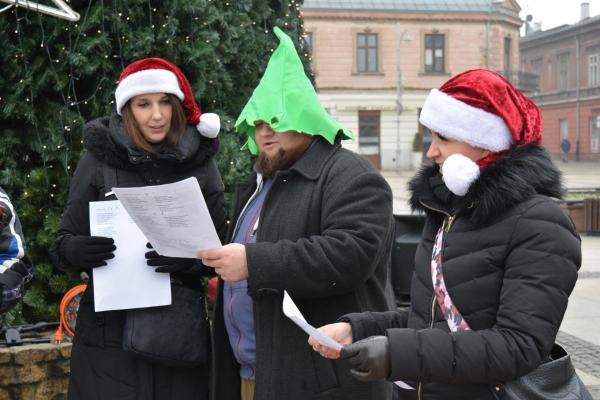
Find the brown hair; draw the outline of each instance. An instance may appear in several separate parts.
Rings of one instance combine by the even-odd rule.
[[[181,102],[174,94],[165,94],[167,95],[172,106],[172,114],[171,118],[170,129],[167,135],[166,139],[171,145],[175,146],[183,135],[187,126],[185,112]],[[152,146],[143,136],[139,128],[132,111],[131,110],[131,100],[129,100],[122,109],[122,119],[126,132],[137,147],[153,154],[154,150]]]

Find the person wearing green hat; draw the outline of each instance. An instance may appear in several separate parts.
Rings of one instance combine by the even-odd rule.
[[[394,228],[391,189],[381,174],[364,158],[341,147],[341,140],[353,138],[353,134],[328,115],[321,105],[290,38],[279,29],[274,28],[280,43],[272,55],[262,78],[236,121],[237,131],[247,136],[246,149],[258,156],[252,174],[236,187],[228,246],[197,252],[204,264],[213,267],[220,277],[214,319],[214,373],[211,396],[216,399],[301,400],[320,399],[392,399],[392,386],[387,381],[364,383],[352,378],[349,365],[343,361],[322,359],[306,345],[307,335],[282,313],[283,291],[288,292],[308,322],[317,327],[351,311],[388,310],[393,307],[388,275]]]

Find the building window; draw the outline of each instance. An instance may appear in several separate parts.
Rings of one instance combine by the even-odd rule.
[[[511,50],[512,42],[511,38],[505,36],[504,41],[504,75],[509,81],[510,79],[511,63]]]
[[[559,56],[559,91],[566,91],[567,89],[568,75],[568,54],[564,54],[564,55]]]
[[[600,153],[600,115],[590,117],[590,152],[595,153]]]
[[[379,155],[380,119],[380,111],[359,111],[359,153],[363,155],[370,156]]]
[[[377,58],[378,36],[374,33],[357,33],[357,72],[378,72]]]
[[[436,73],[441,73],[445,72],[445,34],[424,34],[424,55],[425,57],[424,62],[425,72]]]
[[[561,119],[560,121],[559,119],[559,123],[560,143],[561,141],[561,144],[564,139],[568,139],[568,120],[566,119]]]
[[[588,56],[588,87],[595,87],[599,85],[599,77],[598,58],[598,54],[593,54]]]
[[[309,55],[310,56],[312,55],[313,45],[313,33],[311,32],[306,32],[304,36],[304,47],[305,49]]]
[[[541,58],[530,61],[531,62],[531,73],[532,73],[539,76],[541,74],[542,64],[543,63]]]

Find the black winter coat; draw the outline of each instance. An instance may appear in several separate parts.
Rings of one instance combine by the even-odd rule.
[[[385,400],[391,398],[391,384],[384,382],[366,384],[351,378],[347,362],[323,358],[307,344],[308,336],[282,313],[283,290],[287,290],[308,322],[317,327],[333,322],[342,314],[353,311],[390,310],[386,292],[393,235],[392,193],[387,183],[368,161],[336,144],[332,146],[318,137],[315,142],[289,170],[277,171],[263,205],[255,244],[245,244],[249,271],[248,292],[253,301],[257,358],[255,400],[355,400],[372,399]],[[240,367],[233,356],[224,324],[222,297],[222,282],[220,282],[213,330],[215,384],[213,396],[215,400],[239,399]],[[256,188],[256,173],[238,186],[234,202],[233,227],[242,209]]]
[[[89,235],[89,201],[114,200],[103,195],[111,189],[105,188],[103,170],[107,166],[116,170],[116,187],[135,187],[175,182],[192,176],[197,178],[217,231],[224,237],[226,229],[226,216],[223,197],[223,185],[213,157],[218,149],[218,139],[208,139],[200,136],[193,126],[189,127],[176,147],[164,145],[153,155],[137,149],[126,134],[120,117],[115,114],[111,117],[100,118],[84,125],[83,142],[87,151],[80,160],[72,178],[69,197],[57,238],[51,250],[54,263],[59,269],[69,270],[61,250],[61,243],[65,237],[75,235]],[[92,274],[89,270],[90,281],[81,302],[77,317],[76,334],[72,352],[69,399],[78,400],[133,399],[137,400],[180,399],[206,399],[208,395],[208,366],[190,369],[169,368],[138,360],[121,350],[125,312],[121,310],[94,313]],[[176,276],[185,286],[201,289],[200,276]]]
[[[530,372],[547,359],[567,307],[568,298],[575,284],[581,261],[580,240],[570,220],[551,197],[561,197],[560,175],[546,151],[536,145],[529,145],[508,152],[485,169],[464,198],[455,198],[451,205],[442,203],[432,192],[428,179],[438,173],[437,166],[424,168],[410,183],[412,207],[427,214],[422,240],[417,249],[411,289],[411,308],[403,312],[354,314],[346,317],[352,323],[354,339],[384,334],[389,338],[391,358],[390,380],[412,381],[418,390],[404,393],[402,398],[445,399],[493,399],[491,389],[495,384],[511,380]],[[451,333],[434,297],[430,265],[434,238],[444,219],[450,224],[443,243],[442,258],[443,273],[448,293],[472,330]]]

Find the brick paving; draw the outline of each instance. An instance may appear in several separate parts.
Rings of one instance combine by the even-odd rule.
[[[575,368],[600,379],[600,346],[594,344],[562,331],[559,331],[557,338],[557,342],[561,344],[567,351],[570,355]],[[600,390],[600,385],[593,386],[589,386]]]

